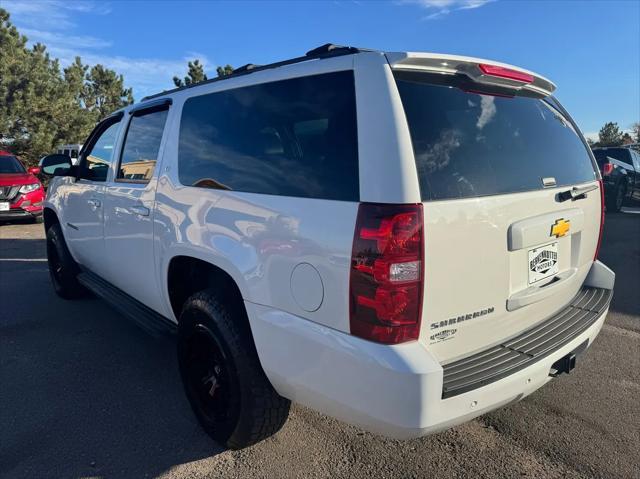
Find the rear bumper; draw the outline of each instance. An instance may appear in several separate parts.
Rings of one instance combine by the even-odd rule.
[[[592,326],[609,306],[613,291],[610,289],[583,287],[569,304],[553,316],[516,336],[487,349],[444,366],[443,398],[448,398],[470,391],[499,380],[529,366],[554,353]]]
[[[371,343],[284,312],[246,302],[253,334],[262,366],[277,391],[283,396],[349,423],[355,424],[373,432],[400,439],[416,437],[448,428],[527,396],[551,380],[550,372],[554,363],[573,352],[584,349],[584,343],[590,346],[603,325],[608,309],[608,300],[583,328],[533,361],[484,385],[443,398],[446,366],[442,367],[423,344],[415,342],[394,346],[388,346]],[[594,263],[595,272],[590,273],[585,284],[595,287],[613,286],[612,272],[599,263]]]

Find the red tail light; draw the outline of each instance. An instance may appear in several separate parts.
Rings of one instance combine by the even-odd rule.
[[[362,203],[359,207],[352,252],[350,280],[350,332],[359,337],[380,343],[395,344],[418,339],[422,304],[423,284],[423,210],[421,204],[397,205]]]
[[[614,165],[611,163],[604,163],[602,169],[602,174],[603,176],[607,176],[611,174],[614,168]]]
[[[504,67],[494,65],[484,64],[479,64],[480,70],[485,74],[491,76],[509,79],[519,81],[526,83],[532,83],[534,80],[534,76],[520,71]]]
[[[599,186],[601,202],[601,210],[600,227],[598,240],[596,249],[594,257],[594,261],[598,259],[599,252],[601,244],[602,239],[603,229],[605,218],[605,208],[604,193],[604,189],[602,180],[599,180]]]

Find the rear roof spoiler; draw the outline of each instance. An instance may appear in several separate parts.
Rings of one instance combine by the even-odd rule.
[[[434,53],[395,52],[388,52],[384,54],[392,69],[430,72],[448,74],[465,74],[476,83],[503,87],[514,91],[527,90],[545,96],[550,96],[557,87],[550,80],[533,72],[521,68],[506,64],[478,58]]]

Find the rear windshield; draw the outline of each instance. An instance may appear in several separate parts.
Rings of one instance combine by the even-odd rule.
[[[24,167],[21,162],[17,160],[14,156],[6,155],[2,155],[0,158],[0,174],[21,174],[26,172]]]
[[[606,149],[594,149],[593,152],[595,157],[598,164],[603,164],[606,160],[607,157],[610,157],[628,164],[632,164],[631,156],[631,152],[627,149],[623,148],[608,148]]]
[[[410,130],[423,200],[439,200],[501,194],[542,189],[542,178],[554,178],[558,186],[573,184],[595,180],[596,173],[585,145],[569,119],[564,116],[552,99],[495,96],[466,91],[437,79],[432,75],[422,73],[396,72],[395,76]]]

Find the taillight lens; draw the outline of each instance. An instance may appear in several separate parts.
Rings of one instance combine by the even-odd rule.
[[[604,163],[602,169],[602,174],[603,176],[607,176],[611,174],[614,168],[614,165],[611,163]]]
[[[486,64],[479,64],[480,70],[486,75],[503,78],[514,80],[526,83],[531,83],[534,81],[534,77],[532,75],[512,69],[504,67],[494,65]]]
[[[360,203],[352,251],[350,281],[350,332],[359,337],[380,343],[395,344],[418,339],[422,304],[423,284],[423,211],[421,204],[399,205]]]
[[[602,180],[599,180],[599,185],[601,204],[601,210],[600,227],[598,240],[596,249],[594,257],[594,261],[598,259],[599,252],[601,244],[604,224],[605,218],[605,208],[604,193],[604,189]]]

